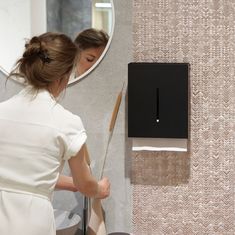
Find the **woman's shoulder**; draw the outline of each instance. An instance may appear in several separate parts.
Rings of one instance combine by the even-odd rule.
[[[58,116],[58,118],[62,118],[65,119],[63,118],[75,119],[79,119],[80,117],[67,109],[63,106],[61,104],[57,103],[55,107],[55,112]]]
[[[56,123],[57,123],[58,128],[69,128],[84,129],[83,126],[82,120],[81,120],[80,116],[77,115],[68,110],[61,105],[59,104],[57,104],[53,113],[54,113],[53,118],[55,122]]]

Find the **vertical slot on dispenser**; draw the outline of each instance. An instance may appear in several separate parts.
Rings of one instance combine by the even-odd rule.
[[[160,121],[159,105],[159,88],[156,88],[156,122],[159,123]]]

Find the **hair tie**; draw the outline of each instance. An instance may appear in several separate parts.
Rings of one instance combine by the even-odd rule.
[[[45,51],[39,51],[38,54],[39,58],[43,61],[42,62],[46,63],[50,63],[52,60]]]

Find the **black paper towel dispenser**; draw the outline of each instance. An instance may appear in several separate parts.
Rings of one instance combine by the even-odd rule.
[[[189,63],[129,63],[128,66],[128,137],[164,138],[188,138],[188,91]]]

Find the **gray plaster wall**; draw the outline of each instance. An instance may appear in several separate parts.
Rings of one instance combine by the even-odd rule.
[[[66,108],[81,117],[88,134],[88,138],[87,142],[92,162],[92,167],[93,173],[97,178],[101,169],[102,161],[107,144],[109,132],[108,127],[115,102],[118,94],[125,82],[123,97],[110,145],[104,170],[104,175],[109,177],[111,182],[111,196],[107,199],[103,201],[103,206],[106,216],[106,227],[108,233],[115,232],[131,232],[132,196],[132,188],[130,182],[130,157],[126,155],[128,142],[126,135],[126,110],[125,101],[127,81],[127,64],[132,61],[132,13],[131,15],[132,4],[132,0],[114,0],[115,16],[115,24],[114,33],[110,47],[105,57],[101,62],[96,69],[91,72],[86,78],[68,87],[65,95],[60,103]],[[56,191],[54,194],[53,207],[59,209],[70,210],[81,215],[82,211],[82,197],[79,193],[75,193],[63,191]],[[10,79],[5,87],[5,76],[0,73],[0,101],[5,100],[22,89],[22,85]],[[65,175],[70,173],[66,163],[64,170]]]

